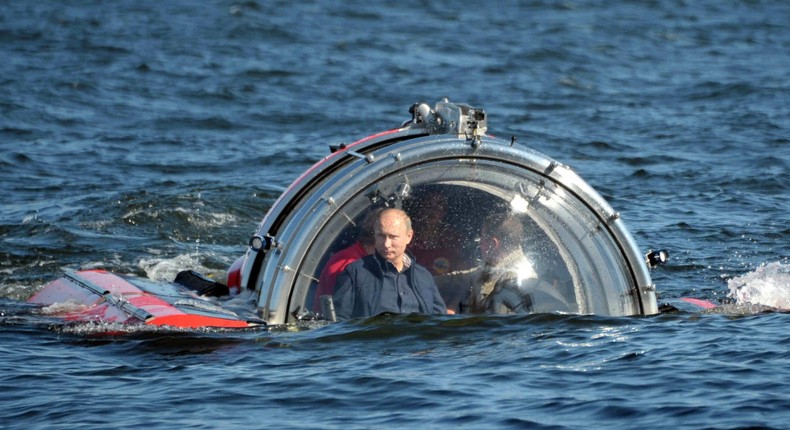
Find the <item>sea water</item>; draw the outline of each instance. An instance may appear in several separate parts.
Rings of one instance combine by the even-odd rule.
[[[353,1],[8,2],[0,12],[0,428],[558,428],[787,428],[790,421],[790,315],[773,309],[788,308],[790,260],[790,5],[780,1],[576,1],[565,2]],[[690,296],[718,303],[718,309],[626,318],[556,315],[461,317],[388,316],[341,324],[301,324],[237,332],[130,328],[110,325],[66,324],[24,301],[67,268],[99,268],[169,281],[181,270],[193,269],[219,278],[239,255],[265,212],[292,180],[336,145],[400,125],[413,102],[434,103],[443,97],[485,108],[492,134],[511,137],[572,167],[619,211],[641,249],[669,249],[670,263],[652,273],[662,303]]]

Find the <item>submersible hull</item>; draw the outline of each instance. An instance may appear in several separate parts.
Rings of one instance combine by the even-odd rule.
[[[227,286],[251,298],[250,305],[261,320],[273,325],[292,322],[308,315],[328,318],[326,306],[321,312],[319,289],[320,273],[334,253],[353,244],[364,216],[381,207],[401,207],[414,217],[416,240],[427,225],[421,215],[441,205],[440,227],[448,232],[443,243],[434,244],[434,249],[414,249],[418,263],[430,268],[436,280],[460,270],[469,270],[479,264],[477,250],[483,220],[493,213],[507,213],[517,218],[525,233],[516,245],[523,253],[530,277],[551,286],[567,305],[557,312],[619,316],[656,314],[658,310],[649,268],[662,256],[654,254],[648,259],[641,253],[620,217],[598,193],[567,166],[512,139],[502,139],[488,134],[488,117],[485,110],[443,100],[431,107],[425,103],[412,105],[410,119],[395,129],[375,134],[350,144],[333,146],[331,153],[303,173],[274,203],[251,238],[245,254],[229,269]],[[245,327],[256,323],[232,313],[214,299],[201,309],[198,296],[180,284],[139,280],[98,271],[74,272],[49,284],[30,301],[46,305],[71,300],[87,307],[83,312],[72,313],[71,318],[87,317],[132,323],[174,325],[188,327]]]

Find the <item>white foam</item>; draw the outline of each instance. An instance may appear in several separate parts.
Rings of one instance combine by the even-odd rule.
[[[217,227],[236,222],[237,218],[233,214],[227,213],[214,213],[202,211],[198,209],[178,207],[173,210],[179,212],[187,216],[189,221],[193,226],[201,228],[210,228]]]
[[[762,305],[784,310],[790,310],[790,264],[779,262],[773,262],[763,264],[753,271],[729,280],[728,285],[729,290],[728,297],[734,298],[738,304],[751,304]]]
[[[114,336],[144,333],[162,333],[189,332],[190,330],[172,327],[141,324],[129,324],[114,322],[81,322],[65,324],[59,328],[62,333],[80,336],[101,335],[105,334]]]
[[[57,303],[41,308],[39,312],[46,315],[58,315],[70,313],[79,312],[88,309],[89,306],[78,302],[74,299],[70,299],[65,302]]]
[[[201,259],[204,254],[194,253],[180,255],[170,258],[163,258],[141,259],[138,266],[146,272],[146,275],[149,279],[169,282],[175,279],[176,275],[183,270],[194,270],[200,273],[206,273],[211,270],[201,264]]]

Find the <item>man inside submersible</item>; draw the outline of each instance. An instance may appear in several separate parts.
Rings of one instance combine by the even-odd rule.
[[[522,247],[525,237],[524,226],[517,216],[504,212],[487,216],[482,225],[478,250],[480,254],[481,265],[473,269],[454,272],[435,279],[451,313],[460,313],[517,314],[539,312],[566,312],[571,310],[570,306],[555,286],[539,278],[530,261],[524,253]]]
[[[454,272],[433,278],[428,270],[416,263],[405,250],[413,236],[410,217],[401,209],[385,209],[379,213],[375,228],[375,242],[376,252],[348,266],[338,278],[337,288],[333,298],[338,320],[388,313],[454,314],[459,313],[514,314],[538,312],[560,312],[571,311],[568,303],[552,284],[539,279],[522,248],[525,236],[524,227],[517,216],[507,213],[497,213],[486,218],[482,224],[479,248],[481,265],[473,269]]]
[[[407,214],[401,209],[390,208],[379,211],[374,228],[375,234],[375,252],[352,263],[338,276],[333,300],[337,319],[342,320],[353,318],[374,316],[383,313],[402,313],[447,314],[447,309],[430,272],[415,262],[412,256],[406,253],[406,248],[413,236],[411,221]]]

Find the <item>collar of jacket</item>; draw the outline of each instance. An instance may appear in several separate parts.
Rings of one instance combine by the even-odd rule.
[[[377,249],[373,254],[378,267],[381,273],[394,272],[396,271],[395,266],[378,253]],[[408,251],[404,255],[404,269],[399,273],[407,273],[412,267],[416,262],[415,256]]]

